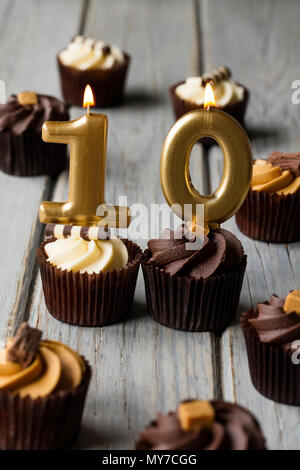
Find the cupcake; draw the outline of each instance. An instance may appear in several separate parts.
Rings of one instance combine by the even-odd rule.
[[[244,125],[244,118],[249,96],[248,90],[242,85],[230,79],[231,73],[227,67],[221,67],[211,73],[207,73],[198,77],[188,77],[185,81],[181,81],[170,87],[170,95],[176,119],[188,112],[194,109],[201,109],[204,105],[204,93],[206,82],[212,82],[216,101],[216,107],[226,112],[238,120],[241,125]]]
[[[170,412],[166,415],[158,413],[156,420],[150,423],[141,433],[138,441],[136,445],[137,450],[265,450],[265,440],[258,422],[250,412],[240,406],[219,400],[215,401],[188,400],[180,403],[176,412]]]
[[[193,250],[185,245],[194,241],[185,237],[185,230],[182,226],[174,232],[168,229],[164,231],[162,238],[149,240],[148,247],[142,260],[142,265],[145,283],[148,313],[156,321],[162,325],[181,330],[190,331],[204,331],[223,330],[235,319],[246,265],[246,257],[242,245],[235,235],[224,229],[211,230],[208,235],[204,235],[203,247]]]
[[[7,342],[6,348],[0,350],[0,450],[49,450],[66,448],[71,446],[77,438],[80,428],[82,415],[86,396],[91,376],[91,369],[86,360],[67,346],[58,342],[47,340],[41,341],[42,332],[23,323],[17,332],[16,336]]]
[[[241,323],[246,343],[250,373],[253,385],[264,396],[279,403],[300,406],[300,367],[299,363],[300,351],[300,290],[290,292],[285,299],[278,298],[276,295],[272,295],[270,301],[259,303],[255,309],[244,312],[241,318]]]
[[[123,98],[124,87],[128,68],[130,60],[130,56],[114,45],[109,45],[102,41],[97,41],[93,39],[80,36],[76,36],[68,45],[65,49],[60,52],[57,57],[58,65],[61,81],[62,91],[65,101],[71,105],[82,106],[83,96],[84,90],[87,84],[90,84],[93,90],[97,107],[109,107],[119,105]]]
[[[240,209],[236,214],[236,222],[241,231],[246,235],[252,238],[268,242],[286,243],[300,241],[300,153],[293,153],[287,154],[279,152],[274,152],[265,160],[258,160],[254,161],[253,170],[253,176],[251,188],[243,204]]]
[[[37,258],[41,275],[46,305],[52,316],[65,323],[82,326],[103,326],[122,321],[127,318],[131,310],[142,251],[136,244],[128,240],[122,240],[97,227],[82,227],[58,225],[48,225],[46,229],[46,235],[51,236],[37,249]]]
[[[0,169],[7,174],[18,176],[30,176],[59,173],[66,168],[67,158],[67,149],[66,145],[58,145],[54,143],[47,144],[42,141],[42,126],[45,120],[65,121],[69,119],[68,107],[63,102],[52,96],[37,94],[33,92],[23,92],[16,95],[12,95],[5,104],[0,104]]]

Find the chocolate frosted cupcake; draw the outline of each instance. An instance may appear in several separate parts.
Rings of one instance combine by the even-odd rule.
[[[270,242],[286,243],[300,241],[300,153],[295,153],[287,154],[279,152],[273,152],[267,160],[255,160],[253,168],[253,176],[251,188],[242,206],[236,214],[236,222],[241,231],[249,237],[263,241]]]
[[[8,341],[5,349],[0,350],[0,450],[49,450],[66,448],[71,446],[78,437],[84,405],[92,371],[86,360],[67,346],[57,342],[48,340],[40,341],[42,333],[36,329],[31,328],[23,322],[14,338]]]
[[[191,331],[204,331],[223,330],[235,319],[246,265],[246,258],[240,241],[230,232],[224,229],[212,230],[204,238],[203,246],[193,250],[192,241],[185,238],[183,226],[175,231],[165,230],[161,239],[153,239],[148,242],[148,248],[142,260],[142,265],[145,282],[148,313],[154,320],[163,325],[182,330]],[[190,242],[190,246],[185,245]]]
[[[56,98],[45,95],[39,95],[33,92],[24,92],[17,95],[13,95],[9,98],[6,104],[0,104],[0,169],[6,173],[17,176],[31,176],[57,173],[65,169],[67,160],[67,149],[66,145],[58,145],[54,143],[47,144],[42,141],[42,126],[45,120],[64,121],[69,119],[69,114],[67,106],[61,101]]]
[[[37,257],[41,275],[46,305],[50,313],[57,319],[63,322],[83,326],[103,326],[122,321],[127,318],[131,310],[142,251],[136,244],[128,240],[123,241],[96,227],[82,227],[58,225],[48,225],[45,232],[53,238],[41,244],[37,251]]]
[[[249,96],[248,90],[242,85],[230,80],[231,73],[227,67],[221,67],[212,73],[208,73],[198,77],[190,77],[185,80],[175,84],[170,89],[170,95],[176,119],[188,112],[194,109],[201,109],[204,105],[204,93],[206,82],[212,82],[216,101],[216,107],[229,114],[238,120],[244,126],[244,118]]]
[[[61,81],[62,92],[66,102],[73,105],[82,106],[84,90],[87,84],[90,84],[93,90],[97,107],[109,107],[119,105],[123,98],[125,82],[130,59],[129,55],[122,51],[117,47],[113,45],[109,45],[104,42],[78,36],[71,41],[67,47],[58,54],[57,58]]]
[[[141,432],[139,441],[136,446],[137,450],[265,450],[265,439],[258,423],[251,413],[240,406],[222,401],[211,401],[189,400],[179,404],[177,412],[170,412],[166,415],[159,413],[156,420],[153,422]]]
[[[292,291],[285,300],[272,295],[270,301],[258,304],[256,308],[242,313],[241,324],[246,342],[250,372],[253,385],[263,395],[277,402],[292,405],[300,406],[300,366],[299,362],[300,352],[300,291]]]

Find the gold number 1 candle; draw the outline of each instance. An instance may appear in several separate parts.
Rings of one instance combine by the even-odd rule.
[[[195,223],[197,214],[197,204],[204,204],[204,213],[205,229],[217,228],[219,224],[232,216],[240,207],[250,187],[252,174],[252,154],[250,144],[246,133],[239,123],[228,114],[213,107],[215,103],[211,85],[207,83],[205,97],[205,109],[197,109],[186,114],[175,123],[167,135],[163,146],[161,158],[161,184],[166,201],[181,219],[184,214],[184,204],[191,204],[193,220],[184,220],[189,223]],[[216,140],[222,150],[224,159],[223,174],[218,188],[211,195],[203,196],[197,191],[192,184],[189,171],[189,161],[192,148],[197,141],[204,137],[210,137]]]
[[[41,223],[55,223],[92,226],[96,225],[100,226],[104,225],[112,227],[127,227],[130,219],[128,207],[109,206],[105,202],[105,178],[107,131],[108,120],[106,115],[102,114],[90,113],[89,107],[94,105],[93,94],[88,84],[85,91],[84,100],[84,107],[87,107],[87,114],[76,120],[65,122],[48,121],[43,124],[42,137],[44,141],[50,142],[70,144],[69,196],[68,201],[63,203],[47,201],[41,204],[39,215]]]

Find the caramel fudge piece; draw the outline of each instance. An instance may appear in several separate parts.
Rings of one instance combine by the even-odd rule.
[[[286,313],[290,313],[294,312],[300,315],[300,290],[294,290],[289,293],[286,298],[283,309]]]
[[[18,93],[17,98],[20,105],[24,106],[28,105],[32,105],[37,104],[38,100],[37,94],[34,92],[27,91],[25,92]]]
[[[215,418],[215,411],[211,403],[207,401],[195,400],[196,401],[191,401],[180,403],[178,410],[178,416],[182,429],[186,431],[197,431],[203,428],[210,428],[212,425]]]

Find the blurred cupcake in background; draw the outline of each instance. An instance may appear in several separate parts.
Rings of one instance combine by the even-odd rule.
[[[58,173],[66,168],[67,160],[67,146],[53,143],[47,144],[42,141],[42,125],[46,120],[61,121],[69,120],[69,114],[67,105],[62,101],[54,97],[27,91],[11,96],[5,104],[0,104],[0,169],[7,174],[18,176],[29,176],[53,174]]]
[[[139,440],[136,445],[136,450],[265,450],[265,440],[259,424],[253,415],[246,409],[235,404],[219,400],[208,401],[198,400],[188,400],[180,403],[177,410],[166,414],[158,413],[156,420],[151,422],[140,434]]]
[[[252,238],[267,242],[287,243],[291,242],[300,241],[300,153],[290,153],[274,152],[265,160],[259,159],[254,161],[253,170],[253,175],[251,188],[242,206],[236,214],[236,222],[241,231],[246,235]]]
[[[212,82],[216,101],[216,107],[221,110],[229,114],[235,118],[244,126],[244,117],[249,97],[249,92],[243,85],[231,80],[231,71],[226,67],[222,67],[210,73],[203,74],[202,76],[189,77],[185,80],[177,83],[170,87],[170,95],[176,119],[188,112],[194,109],[202,109],[204,106],[204,93],[206,83]]]
[[[50,450],[70,447],[78,437],[84,405],[91,376],[91,369],[87,361],[76,352],[64,344],[55,341],[41,340],[42,332],[23,323],[18,330],[15,336],[7,342],[6,348],[0,350],[0,450]]]
[[[102,41],[97,41],[91,38],[85,38],[82,36],[76,36],[68,45],[65,49],[60,52],[57,57],[63,96],[66,102],[72,105],[78,106],[82,106],[82,98],[86,85],[90,84],[93,90],[97,107],[109,107],[119,105],[123,99],[124,87],[128,68],[131,57],[116,46],[108,44]]]

